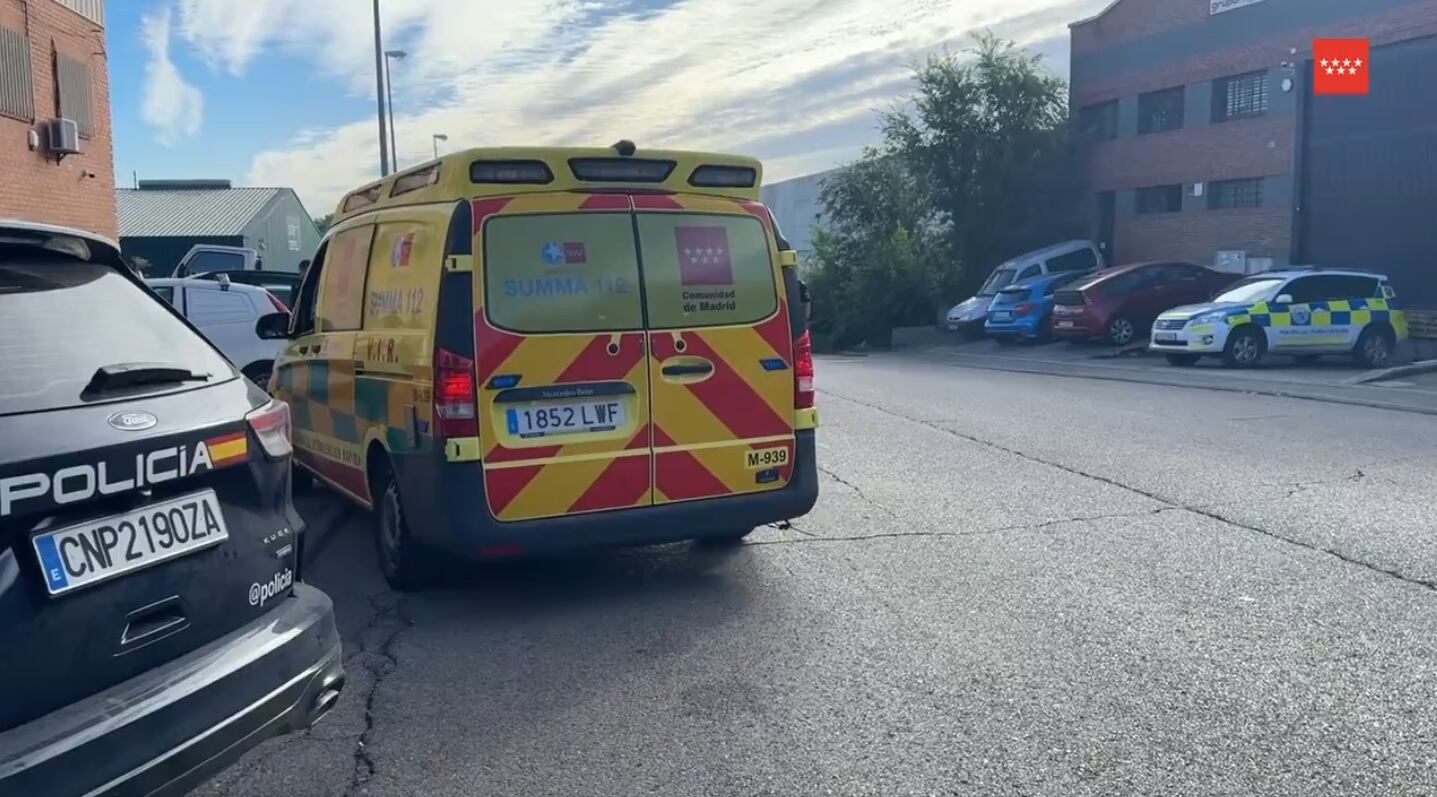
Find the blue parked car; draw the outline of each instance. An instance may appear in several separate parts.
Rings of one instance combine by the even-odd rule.
[[[1056,290],[1092,272],[1061,272],[1034,277],[999,291],[989,307],[985,323],[985,333],[1002,343],[1013,343],[1023,340],[1047,340],[1051,338],[1054,295]]]

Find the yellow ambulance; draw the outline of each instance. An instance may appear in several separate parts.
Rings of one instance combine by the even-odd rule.
[[[802,516],[817,502],[813,362],[794,254],[759,198],[761,164],[750,158],[685,151],[641,151],[624,141],[610,148],[493,148],[456,153],[357,189],[343,197],[327,235],[303,279],[271,389],[292,407],[296,464],[376,514],[376,543],[382,572],[396,588],[422,588],[434,556],[489,558],[542,555],[587,546],[657,543],[686,539],[736,542],[757,526]]]

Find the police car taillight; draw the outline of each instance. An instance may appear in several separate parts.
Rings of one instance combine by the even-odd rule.
[[[273,399],[266,405],[246,415],[246,419],[258,440],[264,452],[269,458],[276,459],[288,456],[292,453],[290,411],[287,403]]]
[[[804,331],[794,342],[795,407],[799,409],[813,408],[815,403],[814,364],[810,331]]]
[[[443,349],[437,349],[434,370],[434,407],[439,433],[445,437],[477,437],[477,405],[473,360]]]

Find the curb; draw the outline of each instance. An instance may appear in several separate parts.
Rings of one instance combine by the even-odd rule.
[[[1437,371],[1437,359],[1419,361],[1406,365],[1369,371],[1343,381],[1342,385],[1359,385],[1383,381],[1406,376]]]
[[[1035,364],[1029,366],[975,362],[948,362],[942,363],[953,367],[1074,379],[1081,379],[1205,391],[1254,395],[1312,401],[1320,403],[1363,407],[1373,409],[1437,416],[1437,405],[1407,404],[1384,399],[1395,398],[1401,392],[1377,387],[1352,386],[1384,394],[1381,399],[1362,396],[1335,394],[1324,391],[1321,386],[1281,385],[1254,383],[1245,385],[1212,383],[1196,384],[1186,381],[1145,378],[1138,375],[1112,372],[1102,373],[1086,373],[1046,370]],[[1340,389],[1341,385],[1330,385],[1324,387]]]

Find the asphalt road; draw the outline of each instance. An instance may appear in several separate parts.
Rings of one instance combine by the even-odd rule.
[[[714,553],[682,545],[465,571],[425,593],[400,598],[377,578],[365,521],[320,493],[302,507],[328,533],[308,577],[335,597],[347,646],[350,685],[339,709],[314,731],[269,743],[199,791],[206,795],[671,795],[1433,795],[1437,782],[1437,417],[1281,398],[970,369],[900,357],[820,359],[823,493],[818,510],[789,529],[762,528],[740,549]]]

